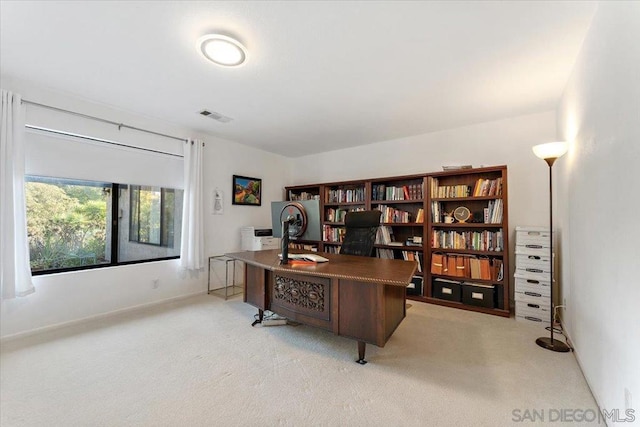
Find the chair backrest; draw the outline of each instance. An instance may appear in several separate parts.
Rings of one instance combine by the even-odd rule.
[[[380,224],[381,211],[377,210],[348,212],[345,218],[346,233],[340,249],[340,254],[366,256],[374,256],[374,247],[377,230]]]

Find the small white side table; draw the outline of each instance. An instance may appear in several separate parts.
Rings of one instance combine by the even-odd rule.
[[[208,257],[208,294],[213,294],[222,297],[224,296],[225,300],[232,296],[240,294],[243,292],[243,287],[235,284],[236,266],[236,260],[235,260],[224,255],[216,255]],[[215,289],[211,289],[211,274],[212,264],[216,262],[225,262],[225,282],[223,287]],[[230,271],[231,269],[231,280],[229,280]]]

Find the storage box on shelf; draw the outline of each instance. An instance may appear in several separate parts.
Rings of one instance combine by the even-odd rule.
[[[515,303],[515,314],[517,320],[540,322],[548,322],[550,318],[551,289],[550,272],[552,259],[550,255],[550,228],[538,227],[516,227],[516,266],[514,275],[515,283],[514,295]]]
[[[446,279],[434,278],[432,284],[432,296],[435,298],[457,302],[459,302],[462,300],[461,291],[461,282]]]
[[[494,309],[495,307],[495,285],[479,284],[480,283],[461,282],[462,294],[462,302],[469,305]]]
[[[425,236],[428,236],[427,258],[431,263],[427,275],[425,299],[430,302],[509,317],[509,291],[508,264],[508,232],[507,185],[507,166],[494,167],[450,171],[431,174],[428,181],[427,205],[429,209]],[[439,289],[442,285],[437,279],[443,279],[459,282],[461,289],[461,297],[458,301],[443,296]]]
[[[414,276],[412,279],[411,283],[407,287],[407,295],[422,295],[423,289],[423,277],[421,276]]]

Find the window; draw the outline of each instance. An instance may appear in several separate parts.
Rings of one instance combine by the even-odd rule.
[[[174,234],[173,223],[175,200],[175,191],[172,189],[166,189],[158,187],[138,186],[132,185],[130,193],[130,227],[129,240],[134,242],[145,243],[168,247],[173,247],[173,236]]]
[[[180,250],[183,191],[179,190],[159,187],[132,185],[119,185],[119,223],[120,229],[118,242],[118,260],[122,262],[171,257],[179,257]]]
[[[33,176],[27,176],[25,181],[27,213],[27,223],[31,268],[33,274],[81,269],[179,257],[179,246],[174,243],[180,241],[183,191],[167,188]],[[117,221],[111,220],[117,216]]]
[[[31,268],[33,272],[62,269],[110,263],[110,229],[108,225],[111,208],[111,199],[112,185],[107,183],[27,176],[26,185],[27,226]]]

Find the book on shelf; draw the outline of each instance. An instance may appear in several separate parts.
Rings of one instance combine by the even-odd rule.
[[[434,230],[432,230],[431,242],[432,248],[441,249],[456,249],[482,251],[489,251],[500,252],[504,247],[504,237],[502,229],[495,231],[488,230],[478,231]]]
[[[423,198],[423,183],[417,184],[410,184],[399,186],[391,186],[384,184],[372,184],[372,200],[380,201],[405,200],[417,200]]]
[[[494,179],[486,179],[480,178],[476,181],[473,192],[473,197],[492,196],[498,196],[502,194],[502,178],[501,177]]]
[[[456,185],[435,186],[432,196],[436,198],[464,198],[470,196],[471,188],[470,186],[462,184]]]
[[[491,269],[490,262],[489,258],[483,257],[481,258],[480,259],[480,279],[485,280],[491,280]]]
[[[315,244],[298,243],[294,243],[290,242],[288,247],[291,249],[305,250],[306,251],[318,252],[318,246]]]
[[[365,191],[364,187],[359,187],[351,189],[328,189],[326,192],[325,203],[346,203],[363,202],[364,204],[365,198]]]
[[[467,271],[468,261],[468,257],[456,257],[455,260],[456,276],[461,277],[466,277],[468,273]]]
[[[444,258],[446,261],[446,268],[447,272],[446,274],[450,276],[457,276],[456,261],[456,257],[454,256],[447,256]]]
[[[376,237],[375,244],[390,245],[393,241],[393,229],[388,226],[379,226],[376,233]]]
[[[445,256],[440,253],[433,253],[431,256],[431,274],[442,275],[446,274],[447,269],[445,267]]]
[[[495,258],[463,254],[452,254],[432,253],[431,264],[430,270],[432,274],[491,281],[502,281],[504,276],[503,271],[503,260],[499,258]]]
[[[324,248],[324,252],[335,254],[338,254],[340,250],[340,246],[325,246]]]
[[[411,214],[409,212],[398,209],[392,207],[387,205],[381,204],[376,207],[376,209],[381,211],[381,222],[386,223],[410,223]]]
[[[422,247],[422,236],[410,236],[412,237],[408,237],[405,242],[405,246],[418,246]]]
[[[319,194],[312,193],[301,191],[303,192],[296,193],[291,190],[289,190],[289,200],[292,201],[318,200],[320,199],[320,198]]]
[[[484,208],[483,217],[484,223],[500,224],[503,219],[503,203],[502,199],[498,199],[489,201],[488,206]]]
[[[422,254],[418,252],[410,251],[403,250],[401,253],[402,253],[402,258],[406,261],[416,261],[417,263],[417,271],[421,273],[422,271]]]
[[[345,218],[347,213],[350,212],[360,211],[364,211],[366,209],[363,207],[352,207],[348,209],[342,208],[325,208],[325,221],[328,222],[344,223]]]
[[[409,192],[409,190],[407,186],[402,186],[404,198],[405,200],[409,200],[413,197],[410,197]]]
[[[431,197],[437,197],[437,190],[439,183],[439,182],[438,178],[432,178],[428,181],[430,181],[430,186],[429,190],[431,195]]]
[[[480,265],[480,261],[479,259],[474,257],[470,259],[470,277],[473,279],[479,279],[481,278]]]
[[[441,206],[439,202],[433,201],[431,203],[431,218],[433,223],[441,223],[442,221],[442,217]]]
[[[343,241],[346,230],[344,227],[338,227],[327,225],[323,225],[323,241],[328,242],[337,242],[341,243]]]
[[[378,248],[376,250],[376,255],[378,258],[387,259],[394,259],[395,257],[394,252],[392,249]]]

